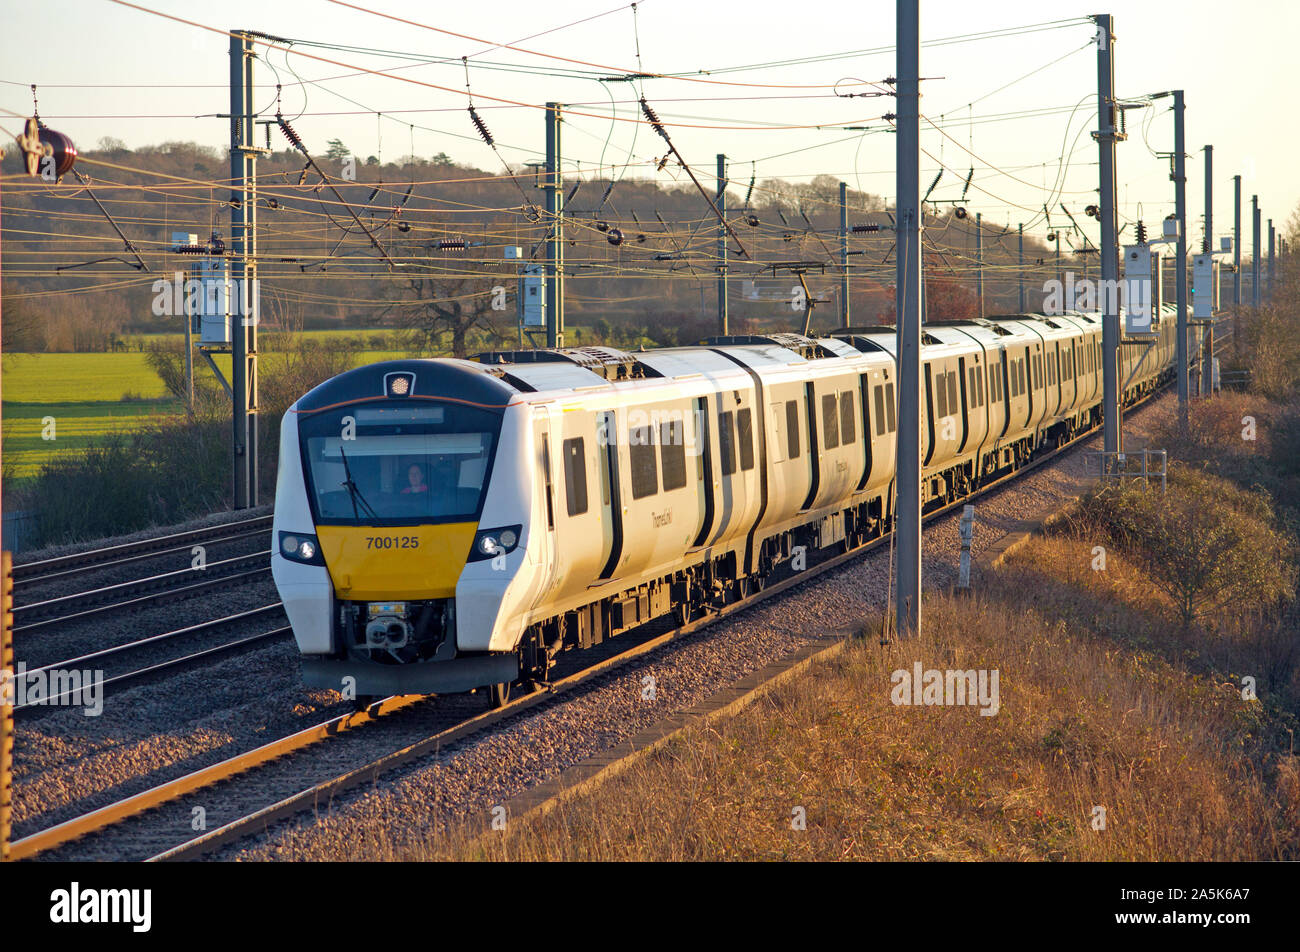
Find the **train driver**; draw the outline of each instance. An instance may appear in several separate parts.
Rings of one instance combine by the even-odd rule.
[[[413,463],[408,467],[408,477],[409,485],[401,490],[401,494],[408,494],[427,493],[429,489],[425,482],[424,473],[421,466]]]

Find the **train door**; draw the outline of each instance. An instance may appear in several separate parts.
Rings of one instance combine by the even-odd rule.
[[[1026,404],[1027,410],[1024,424],[1027,429],[1034,419],[1035,400],[1035,392],[1033,355],[1031,347],[1026,347],[1024,351],[1021,380],[1026,396]]]
[[[811,469],[811,479],[809,493],[801,509],[806,510],[811,509],[820,489],[820,469],[816,398],[815,387],[812,381],[805,383],[805,398],[808,444]]]
[[[607,527],[605,531],[608,556],[599,578],[603,580],[612,578],[622,557],[623,547],[623,510],[620,485],[619,440],[616,412],[607,410],[597,416],[598,444],[603,444],[599,455],[602,511],[602,524]]]
[[[932,366],[927,362],[924,366],[924,382],[925,404],[923,408],[926,424],[922,431],[924,435],[922,451],[923,467],[929,465],[935,444],[934,427],[936,415],[935,408],[934,388],[932,376]],[[946,406],[946,390],[944,392]],[[940,386],[944,386],[942,380]]]
[[[534,444],[537,455],[537,465],[540,477],[537,481],[538,491],[537,508],[542,518],[533,524],[534,529],[541,528],[542,532],[530,541],[530,551],[537,553],[541,563],[538,574],[546,580],[541,590],[550,588],[555,579],[564,576],[564,568],[559,559],[560,550],[556,543],[556,480],[551,440],[550,414],[548,408],[540,406],[533,409]]]
[[[1006,434],[1010,426],[1012,409],[1010,384],[1011,380],[1009,372],[1012,366],[1008,359],[1008,354],[1005,348],[999,347],[998,352],[998,371],[999,403],[1002,410],[1003,424],[998,435],[999,439]]]
[[[872,389],[869,373],[861,373],[859,382],[862,424],[862,443],[864,451],[864,472],[855,490],[860,492],[867,486],[872,474],[874,433],[870,405],[870,396]]]
[[[701,527],[692,544],[693,548],[702,546],[708,538],[715,520],[717,483],[714,477],[710,417],[707,397],[700,397],[695,400],[694,413],[694,422],[696,438],[696,475],[701,511]]]
[[[973,389],[968,389],[967,366],[967,359],[963,356],[958,359],[958,371],[959,399],[961,411],[961,435],[957,453],[965,453],[970,430],[970,418],[973,411],[974,397]]]

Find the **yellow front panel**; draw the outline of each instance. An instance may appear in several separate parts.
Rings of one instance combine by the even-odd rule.
[[[453,597],[458,579],[466,563],[477,527],[476,523],[392,527],[318,526],[317,532],[322,554],[339,598],[351,600],[400,600]]]

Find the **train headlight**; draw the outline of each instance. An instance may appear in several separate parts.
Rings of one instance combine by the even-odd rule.
[[[279,532],[279,551],[285,559],[305,564],[318,565],[324,565],[318,541],[314,535],[302,533]]]
[[[480,530],[476,535],[468,561],[481,561],[510,553],[518,546],[522,525],[517,525],[492,529]]]

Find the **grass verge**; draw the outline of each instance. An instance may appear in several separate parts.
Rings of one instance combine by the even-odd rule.
[[[509,821],[504,831],[450,830],[435,838],[401,839],[381,829],[356,846],[355,858],[529,860],[1252,860],[1300,858],[1300,776],[1294,751],[1294,670],[1287,685],[1260,690],[1260,700],[1243,700],[1239,671],[1221,671],[1201,647],[1184,639],[1135,565],[1116,553],[1104,573],[1091,570],[1091,542],[1069,530],[1029,541],[1001,568],[983,573],[976,598],[941,595],[928,598],[924,639],[882,646],[866,639],[769,693],[734,718],[688,730],[620,775],[565,803],[544,817]],[[915,661],[927,668],[998,670],[999,710],[989,717],[976,706],[903,706],[891,702],[894,671],[911,671]],[[1254,663],[1251,644],[1242,644],[1234,658],[1248,668]]]

